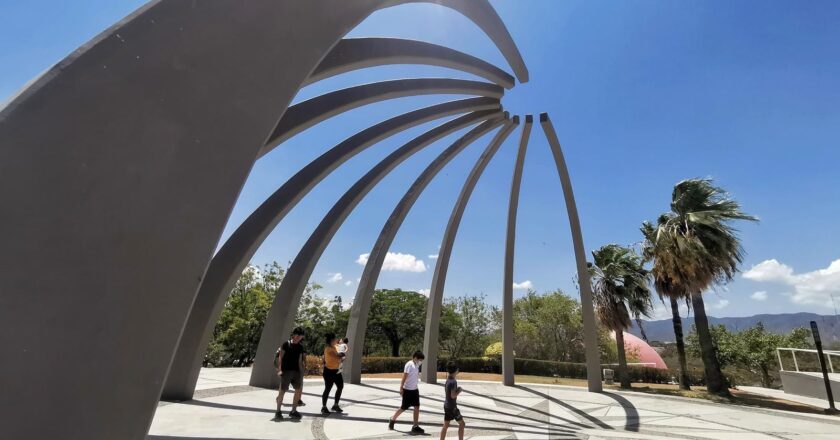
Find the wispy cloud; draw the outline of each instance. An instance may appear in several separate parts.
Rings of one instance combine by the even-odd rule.
[[[720,299],[717,303],[713,304],[712,307],[719,310],[724,308],[728,306],[730,302],[729,300],[725,299]]]
[[[430,254],[429,256],[428,254],[428,258],[432,260],[438,259],[439,255],[440,254]]]
[[[752,300],[761,301],[765,301],[768,297],[767,292],[765,291],[756,291],[750,296]]]
[[[427,297],[430,295],[430,289],[426,288],[428,289],[417,289],[416,291],[421,294]]]
[[[796,273],[793,268],[774,259],[770,259],[755,265],[743,274],[743,278],[759,282],[777,283],[792,287],[794,291],[790,296],[793,302],[799,304],[813,304],[828,307],[833,307],[832,295],[840,295],[840,259],[832,261],[827,268],[803,273]]]
[[[344,283],[346,287],[347,286],[351,286],[353,283],[353,281],[352,280],[348,280]]]
[[[342,274],[340,273],[329,273],[328,276],[327,283],[336,283],[342,280],[343,278]]]
[[[421,272],[425,272],[427,269],[423,260],[417,259],[414,255],[410,254],[397,253],[393,252],[388,252],[383,263],[382,270],[389,271]],[[361,254],[356,261],[357,264],[363,265],[367,264],[370,254],[366,253],[367,254]]]
[[[518,283],[514,282],[513,285],[513,289],[523,290],[526,289],[533,289],[533,283],[529,280],[525,280],[525,281]]]

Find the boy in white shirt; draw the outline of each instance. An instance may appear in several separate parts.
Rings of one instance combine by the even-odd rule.
[[[400,407],[389,420],[389,429],[393,430],[397,418],[406,410],[410,407],[414,407],[413,414],[413,420],[414,424],[411,430],[412,434],[422,434],[426,431],[419,427],[420,402],[418,385],[419,381],[419,369],[422,364],[425,357],[421,351],[416,351],[413,355],[411,360],[405,364],[404,371],[400,387],[400,393],[402,397],[402,403]]]

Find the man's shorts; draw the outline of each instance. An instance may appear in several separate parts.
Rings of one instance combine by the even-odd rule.
[[[408,389],[403,389],[401,410],[405,410],[410,407],[414,407],[419,408],[420,402],[419,389],[410,390]]]
[[[457,406],[452,408],[448,408],[444,407],[444,421],[450,421],[455,420],[460,422],[463,418]]]
[[[284,371],[281,376],[281,382],[280,389],[285,392],[289,390],[290,383],[294,388],[296,390],[301,389],[303,382],[303,376],[300,371],[294,370],[290,371]]]

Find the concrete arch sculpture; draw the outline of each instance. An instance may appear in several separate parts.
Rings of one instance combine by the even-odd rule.
[[[588,389],[592,392],[598,392],[602,391],[600,358],[590,278],[587,270],[585,249],[583,244],[582,233],[571,181],[561,147],[552,123],[547,113],[540,113],[540,123],[552,152],[560,179],[569,220],[578,275],[578,282],[580,290],[584,331],[584,340],[587,369]]]
[[[453,246],[465,208],[479,179],[490,161],[495,155],[502,142],[493,145],[484,152],[471,170],[461,190],[451,213],[443,236],[434,271],[427,307],[423,349],[428,365],[437,365],[438,351],[439,321],[447,272]],[[426,368],[422,373],[423,380],[428,383],[437,383],[436,368]]]
[[[19,361],[0,364],[0,376],[14,378],[0,394],[0,407],[7,416],[0,428],[0,438],[143,439],[149,427],[175,349],[214,250],[238,194],[258,154],[299,89],[338,41],[376,10],[409,2],[405,0],[317,0],[302,2],[252,2],[244,9],[239,3],[214,0],[195,2],[159,0],[150,2],[80,48],[36,80],[0,110],[0,201],[13,209],[1,219],[3,230],[15,231],[0,248],[0,265],[15,269],[0,274],[0,322],[4,323],[0,344]],[[528,72],[509,33],[487,0],[435,0],[437,4],[456,10],[478,25],[499,48],[521,83],[528,80]],[[62,374],[54,374],[55,358],[64,359]],[[50,423],[43,423],[42,414],[50,413]],[[57,394],[63,399],[42,399]]]
[[[318,81],[353,70],[391,64],[423,64],[451,68],[476,75],[508,89],[512,88],[515,83],[514,77],[493,65],[480,59],[449,48],[421,41],[392,38],[347,38],[341,40],[322,61],[317,68],[310,76],[306,83]]]
[[[367,325],[367,319],[371,304],[372,296],[387,253],[396,235],[409,212],[426,187],[451,159],[467,146],[454,144],[427,167],[409,188],[406,193],[396,206],[383,227],[370,253],[359,283],[351,311],[347,333],[351,340],[360,342],[353,345],[349,359],[349,367],[345,369],[345,377],[352,383],[361,383],[361,361]],[[488,151],[494,151],[501,145],[518,123],[518,117],[514,116],[512,120],[507,121],[490,142],[482,158],[486,156]]]
[[[533,121],[533,115],[526,115],[521,135],[513,172],[507,219],[506,232],[503,284],[503,293],[502,310],[503,314],[502,331],[502,344],[503,348],[502,361],[503,384],[510,386],[514,385],[513,324],[513,275],[516,226],[516,221],[524,162]]]
[[[214,327],[220,315],[225,302],[237,279],[261,244],[285,215],[318,183],[340,165],[363,150],[388,137],[415,126],[447,116],[473,111],[456,119],[453,125],[469,125],[500,111],[498,100],[489,98],[472,98],[435,105],[404,114],[384,121],[360,132],[335,146],[302,168],[267,199],[237,228],[212,259],[195,300],[178,345],[163,389],[162,398],[169,400],[186,400],[192,398],[203,358]]]
[[[327,119],[350,110],[369,104],[386,100],[410,96],[444,94],[473,95],[500,99],[505,91],[499,86],[485,82],[438,78],[421,78],[417,79],[400,79],[361,85],[334,91],[290,106],[278,124],[265,146],[259,153],[260,157],[266,154],[286,140],[307,129]]]
[[[318,260],[331,239],[354,208],[375,185],[397,166],[412,155],[439,139],[467,125],[456,120],[444,124],[421,135],[391,153],[357,181],[335,204],[310,236],[289,267],[276,293],[274,301],[265,322],[252,369],[250,382],[252,386],[275,387],[280,384],[271,361],[276,349],[291,331],[301,295]],[[503,123],[504,119],[502,113],[495,113],[488,116],[484,122],[467,133],[455,142],[469,143]]]

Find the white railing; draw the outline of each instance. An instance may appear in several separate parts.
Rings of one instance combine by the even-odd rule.
[[[648,363],[638,362],[634,363],[632,362],[628,362],[627,364],[628,368],[630,366],[655,367],[657,364],[654,362],[646,362]],[[620,364],[616,363],[604,363],[606,364],[601,364],[602,367],[608,367],[617,366]]]
[[[796,352],[804,352],[817,354],[819,352],[814,349],[786,348],[776,348],[777,354],[780,367],[780,371],[785,371],[782,361],[781,355],[781,351],[790,351],[792,355],[795,368],[798,373],[800,371],[798,362],[796,356]],[[822,350],[827,359],[830,373],[834,373],[832,360],[832,356],[837,356],[840,361],[840,351],[830,350]]]

